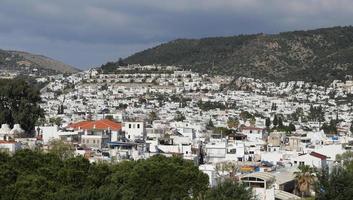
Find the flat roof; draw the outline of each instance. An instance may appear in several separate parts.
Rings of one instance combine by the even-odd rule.
[[[253,173],[247,174],[241,177],[241,181],[242,180],[245,178],[256,178],[261,179],[267,182],[270,182],[275,180],[275,176],[270,173],[266,172],[257,172]]]
[[[275,197],[276,199],[285,200],[294,200],[301,199],[300,197],[291,193],[280,190],[275,190]]]

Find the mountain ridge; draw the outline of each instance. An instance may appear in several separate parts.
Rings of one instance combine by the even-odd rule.
[[[50,75],[62,73],[75,73],[80,71],[80,70],[70,65],[66,64],[62,62],[46,56],[42,55],[35,54],[23,51],[11,50],[4,50],[0,49],[0,70],[12,71],[16,71],[22,73],[23,75],[27,75],[33,72],[38,72],[38,74]]]
[[[128,64],[139,64],[146,65],[150,64],[175,65],[198,72],[219,75],[231,75],[235,77],[243,76],[262,79],[268,81],[286,81],[297,80],[324,83],[337,79],[347,79],[346,75],[353,75],[353,26],[347,26],[343,27],[333,27],[302,31],[283,32],[276,34],[267,34],[261,33],[257,34],[220,37],[210,37],[198,39],[177,39],[136,53],[122,60]],[[110,68],[118,67],[118,61],[114,64],[110,63]],[[103,70],[107,65],[102,65]]]

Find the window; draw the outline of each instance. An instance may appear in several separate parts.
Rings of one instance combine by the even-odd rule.
[[[139,129],[140,128],[140,124],[137,124],[137,128]]]
[[[82,139],[82,143],[85,143],[85,139]]]
[[[129,124],[129,129],[131,129],[131,124]]]
[[[188,151],[186,151],[186,154],[188,154]]]
[[[93,144],[95,144],[95,140],[93,140]]]
[[[304,165],[304,161],[300,161],[299,164],[300,165]]]
[[[297,164],[297,161],[294,161],[294,164]]]
[[[135,129],[136,125],[137,124],[133,124],[133,128]]]
[[[229,153],[234,154],[236,154],[236,149],[230,149]]]

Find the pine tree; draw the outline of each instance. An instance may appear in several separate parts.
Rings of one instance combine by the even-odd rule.
[[[278,119],[277,115],[275,115],[273,121],[274,128],[275,127],[277,127],[278,123]]]
[[[279,117],[278,120],[278,126],[279,128],[283,128],[284,127],[282,117]]]
[[[268,129],[271,125],[271,119],[270,118],[266,118],[265,124]]]

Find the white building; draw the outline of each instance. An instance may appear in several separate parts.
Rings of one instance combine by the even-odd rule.
[[[142,121],[127,121],[123,122],[122,130],[125,135],[126,138],[133,141],[137,139],[145,140],[146,138],[146,130],[145,123]]]

